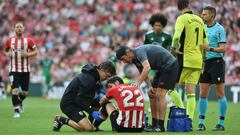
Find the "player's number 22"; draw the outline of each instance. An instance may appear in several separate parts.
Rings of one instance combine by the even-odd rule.
[[[125,97],[123,101],[124,103],[124,107],[130,107],[134,106],[135,103],[135,106],[143,107],[144,106],[143,101],[143,96],[141,94],[140,90],[135,90],[133,94],[133,92],[129,90],[126,90],[122,92],[121,95],[123,97]],[[135,94],[137,97],[135,101],[130,101],[133,97]]]

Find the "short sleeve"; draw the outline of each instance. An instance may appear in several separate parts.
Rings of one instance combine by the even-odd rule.
[[[204,26],[203,31],[203,43],[206,45],[208,45],[208,40],[206,30]]]
[[[148,40],[147,34],[145,34],[144,39],[144,44],[150,44]]]
[[[27,46],[31,49],[32,49],[36,48],[36,46],[34,42],[31,38],[28,38],[28,45],[30,46]]]
[[[8,49],[10,49],[11,45],[11,38],[9,38],[6,42],[4,46],[5,50]]]
[[[108,89],[107,93],[104,95],[109,99],[110,99],[114,97],[114,92],[116,89],[116,87],[115,87]]]
[[[145,51],[141,51],[137,52],[137,58],[142,64],[146,59],[147,61],[147,56]]]
[[[172,39],[170,35],[169,35],[167,39],[164,44],[164,48],[166,48],[168,50],[172,49],[171,48],[172,43]]]
[[[218,37],[218,43],[225,43],[226,41],[226,33],[223,27],[220,27],[219,31],[218,29],[218,34],[217,39]]]

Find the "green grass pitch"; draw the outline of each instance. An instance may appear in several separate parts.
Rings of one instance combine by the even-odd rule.
[[[102,132],[95,132],[87,133],[85,132],[79,133],[67,126],[63,126],[60,132],[52,132],[53,119],[56,114],[62,114],[59,108],[59,100],[44,100],[40,98],[35,98],[31,97],[26,99],[24,103],[25,111],[21,116],[21,118],[15,119],[13,117],[13,112],[11,103],[11,99],[9,96],[7,100],[0,100],[0,135],[63,135],[86,134],[118,134],[120,133],[112,132],[109,120],[108,118],[100,127],[105,130]],[[193,122],[194,131],[186,133],[153,133],[143,132],[139,134],[161,134],[165,135],[169,134],[186,135],[186,134],[193,135],[191,134],[198,135],[204,134],[209,135],[235,135],[239,134],[240,124],[240,108],[239,104],[228,103],[228,109],[226,118],[225,123],[225,127],[226,131],[222,132],[215,132],[211,130],[216,124],[218,117],[218,102],[210,102],[208,107],[208,111],[206,117],[206,124],[207,130],[204,132],[200,132],[196,131],[198,119],[197,114],[197,110],[196,108],[194,123]],[[126,134],[130,134],[130,133],[123,133]],[[147,102],[147,106],[149,105]],[[132,134],[136,133],[131,133]]]

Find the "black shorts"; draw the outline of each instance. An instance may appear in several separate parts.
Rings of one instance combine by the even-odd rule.
[[[76,122],[77,123],[81,120],[86,117],[86,116],[82,109],[79,109],[81,108],[77,105],[73,104],[65,104],[61,102],[60,105],[60,107],[63,113],[70,119]]]
[[[175,88],[176,83],[178,75],[179,66],[177,61],[173,63],[170,68],[166,71],[157,71],[155,76],[152,82],[153,89],[154,88],[161,88],[166,90],[170,90]]]
[[[28,91],[29,87],[30,73],[28,72],[11,72],[10,71],[9,76],[11,83],[12,89],[17,88],[19,88],[19,85],[23,91]]]
[[[142,132],[143,130],[143,128],[128,128],[122,127],[117,124],[117,119],[119,114],[118,110],[114,110],[111,114],[110,117],[112,128],[114,131],[121,132]]]
[[[205,61],[204,70],[200,77],[200,78],[199,82],[202,83],[215,84],[224,83],[225,81],[225,61],[221,58],[212,58],[214,59],[210,59]]]

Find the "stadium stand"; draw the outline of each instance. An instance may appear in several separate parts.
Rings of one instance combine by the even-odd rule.
[[[9,36],[13,35],[13,25],[15,21],[20,20],[24,22],[26,27],[26,35],[30,35],[34,39],[35,43],[39,46],[40,54],[37,58],[32,60],[32,67],[33,73],[31,79],[32,82],[36,82],[41,81],[41,70],[39,64],[40,59],[42,58],[45,51],[48,51],[50,56],[53,58],[52,79],[54,83],[71,78],[74,74],[78,72],[82,65],[90,62],[97,64],[104,60],[108,59],[113,53],[114,48],[119,45],[126,45],[130,47],[141,45],[143,42],[144,33],[151,29],[148,20],[152,13],[160,12],[167,16],[169,22],[165,30],[172,35],[176,17],[179,13],[176,7],[176,0],[124,0],[126,1],[118,0],[56,0],[52,1],[48,0],[10,0],[0,2],[0,25],[1,49]],[[221,0],[201,0],[193,0],[192,5],[195,13],[199,13],[202,8],[207,5],[211,5],[217,9],[217,19],[225,28],[227,32],[227,50],[225,54],[226,66],[226,84],[237,84],[240,80],[240,7],[240,2],[236,0],[231,0],[227,1]],[[4,79],[7,80],[7,69],[3,66],[2,74]],[[6,59],[0,51],[1,57],[1,65],[6,65]]]

